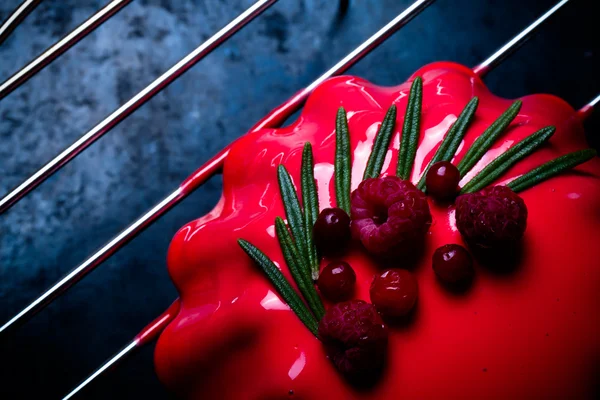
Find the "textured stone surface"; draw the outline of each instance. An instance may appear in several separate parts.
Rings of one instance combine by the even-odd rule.
[[[173,190],[184,178],[211,155],[248,129],[256,120],[305,85],[412,2],[404,0],[355,0],[344,19],[339,19],[336,0],[283,0],[213,53],[0,218],[0,322],[4,322],[133,220]],[[19,183],[251,4],[252,0],[136,0],[25,85],[0,102],[0,193],[4,193]],[[13,340],[1,342],[0,398],[29,398],[38,391],[50,399],[61,396],[133,337],[148,322],[168,306],[177,295],[166,273],[165,256],[170,239],[180,225],[207,212],[219,197],[220,181],[216,177],[19,331]],[[424,63],[445,59],[475,65],[553,4],[554,0],[525,2],[514,0],[441,0],[350,71],[380,84],[397,84]],[[600,85],[593,73],[599,71],[598,42],[591,11],[581,2],[560,13],[560,23],[552,25],[486,79],[496,93],[512,98],[536,91],[558,94],[578,108],[600,92]],[[5,79],[96,11],[106,0],[44,1],[0,48],[0,81]],[[151,345],[93,387],[86,398],[168,398],[153,374]],[[1,0],[0,21],[18,4],[19,0]],[[590,140],[599,143],[597,115],[589,123]]]

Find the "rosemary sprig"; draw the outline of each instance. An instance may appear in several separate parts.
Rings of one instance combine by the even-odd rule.
[[[314,172],[314,163],[311,143],[307,142],[304,146],[302,158],[301,177],[301,187],[304,210],[304,228],[306,236],[306,242],[311,273],[314,280],[318,279],[319,269],[319,262],[316,248],[313,241],[313,227],[318,217],[319,209],[318,195],[315,183]]]
[[[559,157],[540,166],[510,182],[507,186],[516,192],[520,192],[554,176],[562,172],[572,168],[589,160],[596,156],[597,152],[593,149],[586,149],[584,150],[576,151]]]
[[[420,130],[420,124],[422,101],[422,81],[421,77],[416,77],[412,83],[408,100],[400,144],[397,169],[397,176],[403,179],[410,179],[410,175],[412,171],[418,143]]]
[[[455,154],[468,128],[474,117],[479,101],[478,97],[473,97],[465,107],[457,119],[450,128],[432,159],[425,169],[417,186],[421,190],[425,190],[425,185],[426,175],[431,166],[436,163],[442,161],[451,161]]]
[[[283,203],[288,223],[300,255],[305,261],[305,265],[310,267],[310,258],[306,238],[306,234],[304,226],[304,218],[295,189],[290,176],[284,165],[279,165],[278,170],[278,179]],[[310,275],[310,269],[304,272]]]
[[[263,271],[285,301],[314,335],[318,336],[318,322],[305,305],[278,268],[263,252],[247,241],[242,239],[238,239],[238,244]]]
[[[483,169],[462,188],[461,193],[470,193],[478,191],[482,189],[497,179],[509,169],[513,165],[517,162],[533,152],[549,139],[554,133],[557,128],[550,126],[542,129],[530,135],[510,148],[491,162]]]
[[[514,119],[517,116],[522,104],[521,100],[517,100],[495,121],[488,127],[472,145],[457,167],[461,177],[465,176],[471,169],[483,156],[489,149],[500,135],[501,135]]]
[[[278,216],[275,221],[276,231],[281,249],[292,276],[313,314],[319,321],[323,316],[325,311],[322,303],[312,283],[309,276],[302,272],[307,268],[302,266],[303,259],[298,255],[298,251],[283,220]]]
[[[336,120],[336,139],[335,170],[335,178],[337,206],[345,211],[349,216],[350,212],[350,200],[351,178],[351,154],[348,123],[345,108],[339,107]]]
[[[373,147],[367,163],[363,177],[363,181],[369,178],[375,178],[380,175],[388,148],[394,131],[395,126],[397,109],[395,105],[392,105],[388,110],[380,127],[376,135]]]

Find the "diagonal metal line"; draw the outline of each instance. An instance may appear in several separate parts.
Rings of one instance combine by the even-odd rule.
[[[536,33],[543,23],[545,22],[570,1],[568,0],[562,0],[546,12],[494,53],[479,65],[473,68],[473,71],[477,74],[482,77],[494,68],[496,67],[517,50]]]
[[[70,33],[59,41],[50,47],[29,63],[0,85],[0,100],[19,87],[61,55],[109,19],[133,0],[113,0]]]
[[[76,141],[23,182],[0,199],[0,213],[4,212],[84,150],[148,101],[155,95],[170,84],[243,27],[279,0],[259,0],[188,55],[181,60],[153,82]]]
[[[25,0],[13,11],[0,27],[0,46],[7,38],[22,21],[30,13],[37,7],[42,0]]]

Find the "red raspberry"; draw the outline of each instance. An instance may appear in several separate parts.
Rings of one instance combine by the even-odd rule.
[[[478,193],[461,195],[456,199],[456,221],[458,229],[467,243],[483,248],[498,249],[513,245],[521,239],[525,231],[528,212],[524,200],[506,186],[495,186],[490,188],[486,188]]]
[[[431,224],[431,215],[425,194],[419,190],[411,183],[394,176],[388,176],[383,178],[371,178],[363,181],[352,194],[351,201],[352,234],[355,239],[359,239],[367,250],[372,254],[389,257],[401,255],[411,249],[414,244],[425,235]]]
[[[318,331],[320,339],[324,345],[328,356],[339,371],[347,377],[356,378],[376,372],[383,366],[386,357],[388,341],[388,331],[381,318],[373,305],[360,300],[351,300],[344,302],[338,303],[329,308],[320,322]]]

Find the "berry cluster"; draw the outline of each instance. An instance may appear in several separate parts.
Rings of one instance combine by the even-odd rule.
[[[480,249],[506,251],[511,247],[518,244],[524,233],[526,227],[527,209],[523,200],[507,186],[495,186],[490,188],[486,188],[477,193],[469,193],[461,195],[455,200],[456,210],[456,221],[457,227],[464,240],[469,246]],[[448,244],[437,249],[433,254],[432,263],[435,274],[443,282],[451,285],[467,283],[473,278],[473,262],[470,254],[465,248],[457,244]],[[437,200],[448,200],[454,198],[459,190],[460,173],[454,165],[446,161],[441,161],[433,164],[426,173],[425,180],[428,193]]]
[[[387,348],[388,332],[382,318],[396,318],[408,315],[415,306],[418,295],[417,281],[409,271],[401,269],[388,269],[374,276],[370,289],[371,305],[361,300],[351,300],[356,282],[356,274],[347,262],[332,262],[321,271],[317,284],[320,292],[324,297],[335,304],[329,308],[319,324],[319,334],[329,357],[340,371],[348,377],[355,377],[375,370],[383,364]],[[425,195],[408,181],[390,177],[365,179],[351,195],[351,219],[341,208],[329,208],[321,211],[314,226],[313,235],[317,248],[322,255],[340,255],[347,246],[352,237],[360,241],[368,252],[378,257],[392,258],[404,255],[422,241],[431,223],[431,216]]]
[[[408,315],[414,309],[418,296],[418,282],[408,270],[393,268],[374,275],[370,289],[371,305],[361,300],[351,300],[356,282],[356,274],[348,263],[339,261],[328,264],[321,272],[318,282],[319,293],[333,303],[319,324],[319,335],[331,360],[345,376],[354,377],[380,367],[384,361],[388,338],[387,329],[382,319],[399,318]],[[399,258],[421,243],[431,224],[431,216],[426,196],[411,183],[393,176],[365,179],[351,195],[351,217],[339,208],[328,208],[321,212],[314,227],[313,235],[319,252],[326,255],[340,255],[351,239],[358,240],[368,252],[377,257]],[[456,200],[457,227],[469,246],[501,248],[518,241],[523,235],[526,224],[527,210],[522,199],[508,188],[498,186],[473,194],[460,195]],[[437,249],[432,256],[432,267],[438,279],[449,285],[459,285],[470,282],[474,273],[472,257],[466,248],[457,244],[447,244]],[[430,167],[425,180],[428,193],[439,200],[453,199],[458,192],[459,172],[450,162],[439,162]]]

